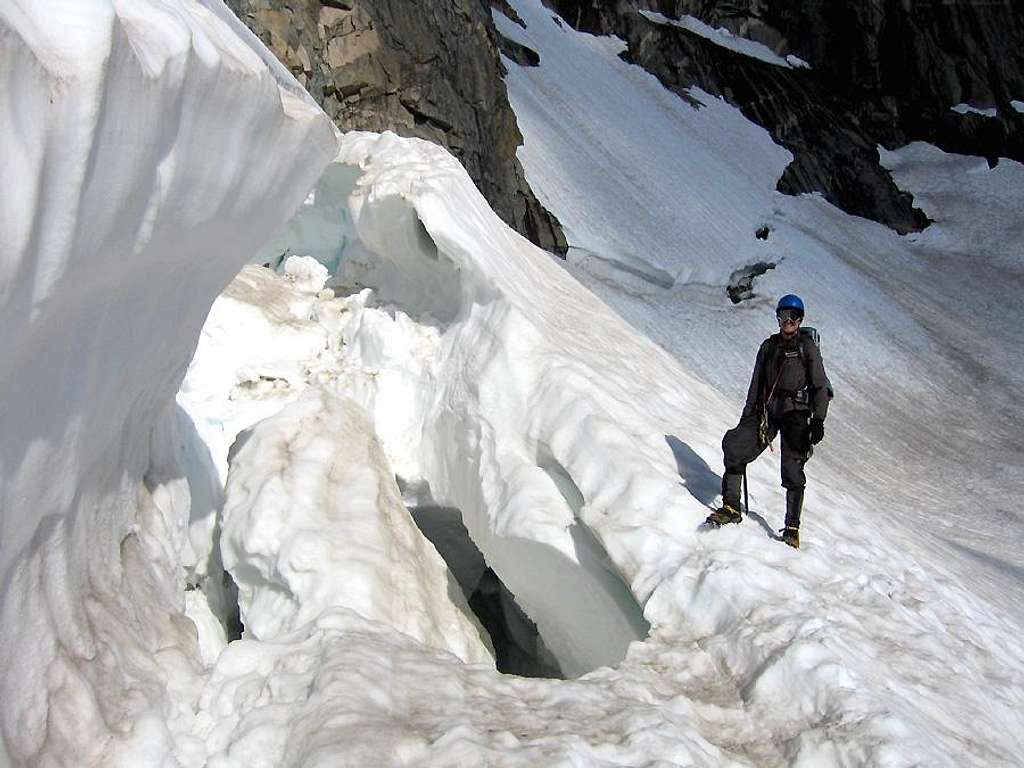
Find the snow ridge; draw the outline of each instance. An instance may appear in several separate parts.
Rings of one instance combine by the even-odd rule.
[[[394,476],[364,411],[352,401],[341,399],[314,387],[279,413],[240,436],[226,493],[220,542],[224,565],[234,575],[246,636],[267,642],[294,631],[335,607],[348,607],[368,619],[389,625],[431,647],[446,649],[468,662],[494,662],[486,636],[463,599],[452,602],[438,597],[462,597],[447,566],[416,528],[403,504]]]
[[[167,739],[166,721],[190,715],[171,707],[172,692],[196,677],[193,629],[181,613],[183,594],[178,558],[190,497],[175,448],[189,441],[188,423],[177,414],[173,400],[209,304],[250,252],[296,207],[335,151],[335,132],[321,112],[281,88],[254,52],[235,35],[233,26],[200,3],[16,2],[0,8],[0,75],[5,96],[0,123],[5,192],[0,199],[0,317],[7,338],[0,360],[0,434],[0,571],[3,581],[0,633],[0,725],[11,760],[45,762],[73,754],[81,764],[112,764]]]

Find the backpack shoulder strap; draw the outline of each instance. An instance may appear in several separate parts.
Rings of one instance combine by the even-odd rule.
[[[810,378],[809,359],[805,351],[805,345],[808,340],[812,340],[819,349],[820,355],[820,347],[819,336],[817,330],[813,328],[808,328],[806,334],[802,328],[798,340],[798,348],[800,356],[804,363],[809,382]],[[834,391],[830,381],[826,373],[825,380],[825,388],[827,392],[828,398],[831,402],[834,396]]]
[[[804,362],[805,366],[808,365],[808,355],[806,351],[805,346],[809,336],[801,333],[798,337],[798,350],[801,360]]]
[[[805,327],[801,327],[798,336],[798,347],[800,351],[801,357],[806,357],[804,346],[808,339],[814,342],[815,346],[820,347],[820,336],[816,328],[809,326]]]
[[[771,392],[778,380],[778,375],[781,371],[777,360],[781,334],[777,333],[770,335],[763,343],[764,355],[762,365],[762,394],[763,402],[767,402],[771,396]]]

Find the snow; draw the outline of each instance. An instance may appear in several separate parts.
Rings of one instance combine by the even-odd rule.
[[[345,341],[332,370],[340,371],[332,385],[361,402],[373,415],[378,432],[403,479],[412,486],[428,488],[434,499],[462,510],[475,541],[536,622],[564,669],[574,674],[621,659],[629,642],[643,637],[647,628],[634,599],[606,563],[603,548],[575,523],[577,513],[565,496],[574,492],[554,451],[567,450],[554,439],[520,434],[530,415],[520,397],[506,394],[510,378],[529,376],[528,370],[513,371],[509,347],[536,337],[536,330],[496,299],[506,291],[514,291],[525,306],[536,297],[496,269],[483,280],[462,240],[445,250],[425,228],[430,219],[404,202],[415,193],[425,197],[432,181],[450,194],[468,195],[463,169],[428,146],[401,144],[396,137],[350,136],[340,160],[365,172],[349,199],[353,232],[347,235],[346,280],[380,288],[379,302],[402,301],[403,311],[369,306],[368,291],[318,303],[314,315],[345,316],[339,335]],[[201,345],[183,389],[183,402],[197,402],[190,393],[220,391],[218,406],[189,410],[198,424],[205,424],[204,412],[223,413],[227,393],[237,389],[236,379],[211,380],[205,372],[207,359],[217,360],[218,377],[230,369],[228,350],[243,350],[246,342],[228,334],[214,341],[214,335],[227,327],[214,306],[208,349]],[[440,373],[448,369],[480,371],[472,386],[483,392],[465,403],[464,379]],[[500,241],[491,258],[507,249],[510,236],[479,227],[471,234],[475,242]],[[578,405],[564,413],[570,390],[549,398],[559,419],[587,417]],[[502,453],[491,457],[474,430],[492,430],[501,436]],[[220,463],[241,420],[211,451]],[[464,206],[494,224],[493,214],[471,198]],[[551,278],[564,283],[569,279],[544,257],[540,262]],[[442,221],[449,221],[448,203],[431,198]],[[549,585],[556,578],[564,594],[551,598]],[[274,349],[273,335],[261,330],[258,336]],[[249,269],[239,277],[248,283],[259,270]],[[341,305],[334,314],[322,312],[323,304]],[[485,505],[493,507],[497,520],[487,521]],[[657,482],[661,494],[671,485],[667,477]],[[566,302],[558,293],[549,311]],[[526,465],[518,454],[535,457]],[[436,319],[440,314],[448,320],[447,328]],[[504,476],[518,479],[510,488]],[[397,283],[395,275],[412,276]],[[500,292],[495,282],[508,283]],[[257,326],[247,322],[246,334]],[[508,435],[509,424],[520,425]]]
[[[502,680],[491,671],[456,665],[343,611],[324,611],[317,620],[269,644],[243,638],[220,655],[200,702],[201,718],[220,711],[222,728],[200,731],[212,763],[227,753],[275,765],[285,749],[316,734],[316,759],[328,762],[380,752],[389,764],[587,762],[635,765],[688,761],[698,765],[767,763],[880,765],[952,764],[949,754],[1001,761],[1016,751],[1016,705],[1020,671],[1012,625],[958,585],[932,561],[926,568],[898,548],[865,535],[856,521],[811,518],[812,539],[800,554],[770,543],[757,525],[703,535],[693,531],[714,496],[717,439],[735,416],[729,404],[572,284],[554,262],[499,226],[453,161],[428,144],[389,136],[349,135],[338,161],[363,170],[348,198],[353,232],[335,235],[347,243],[336,290],[355,277],[372,288],[317,302],[343,305],[334,390],[355,398],[383,425],[399,411],[413,427],[381,438],[386,453],[401,457],[403,482],[461,510],[474,539],[535,620],[568,672],[581,672],[559,644],[559,629],[579,617],[550,588],[571,589],[571,559],[551,559],[564,546],[567,512],[593,530],[610,564],[629,580],[653,628],[647,640],[630,645],[624,659],[569,681]],[[421,292],[426,264],[458,281],[459,304],[442,324]],[[863,516],[862,500],[845,494],[833,471],[819,483],[817,503]],[[375,384],[416,356],[418,384],[399,397],[385,397]],[[379,286],[423,309],[419,315],[377,298],[375,276],[390,282],[409,263],[413,284]],[[394,713],[436,706],[439,697],[458,714],[417,720],[414,729]],[[237,686],[285,687],[270,700],[238,702]],[[961,729],[956,714],[984,707],[990,724]],[[400,682],[366,682],[361,669],[389,668]],[[337,729],[311,730],[310,722],[340,711]],[[468,696],[485,703],[468,711],[452,703]],[[762,469],[753,490],[778,482]],[[564,729],[555,735],[543,724],[556,714]],[[542,571],[538,591],[521,567]],[[602,744],[607,727],[619,734],[617,746]],[[260,722],[269,742],[247,736]],[[373,723],[353,740],[352,723]],[[592,569],[579,556],[578,578]],[[337,681],[330,695],[318,680]],[[296,708],[276,707],[277,696]]]
[[[772,330],[772,298],[795,289],[809,305],[809,320],[822,331],[826,361],[839,393],[824,445],[811,463],[805,526],[816,537],[831,529],[826,546],[839,573],[850,541],[872,548],[895,546],[928,568],[923,583],[972,608],[952,608],[942,625],[990,610],[981,599],[958,590],[961,583],[993,603],[1012,624],[1021,621],[1020,608],[1009,597],[1019,586],[1021,527],[1008,501],[1021,491],[1022,473],[1012,414],[1021,394],[1019,345],[1012,338],[1022,319],[1019,312],[1021,233],[1014,225],[1021,187],[1017,164],[1003,160],[991,174],[952,156],[925,166],[909,158],[898,180],[921,195],[920,204],[942,224],[920,236],[901,239],[881,227],[842,215],[814,196],[792,199],[773,191],[787,157],[761,131],[740,132],[741,115],[723,106],[709,116],[709,97],[691,91],[706,108],[665,109],[654,87],[637,87],[651,78],[618,60],[615,44],[554,26],[534,2],[517,2],[514,7],[527,24],[516,37],[541,55],[540,67],[524,68],[507,61],[510,96],[526,141],[519,154],[532,187],[567,227],[570,270],[632,324],[673,354],[687,369],[730,396],[733,419],[745,389],[756,343]],[[757,281],[755,300],[732,307],[723,289],[733,271],[762,260],[777,265]],[[763,460],[751,467],[752,503],[780,510],[777,469]],[[646,245],[633,251],[592,245],[607,232],[630,232],[642,221]],[[613,137],[637,122],[638,147],[628,150],[591,137],[590,125]],[[879,553],[850,561],[852,579],[870,563],[884,561],[890,579],[900,555]],[[678,224],[687,209],[698,205],[715,195],[713,209]],[[722,599],[707,599],[694,611],[711,622]],[[680,275],[669,288],[659,279],[636,280],[637,273]],[[777,156],[779,165],[762,177],[750,171]],[[733,141],[724,153],[715,144],[726,130]],[[698,459],[717,469],[720,458],[713,452]],[[763,225],[771,230],[767,242],[752,236]],[[739,534],[730,532],[725,547],[736,548]],[[866,614],[855,621],[865,629],[875,622]],[[502,33],[515,31],[496,13]],[[815,543],[805,530],[805,554]],[[1006,667],[1019,675],[1019,660]],[[950,205],[954,189],[963,197]]]
[[[1002,161],[993,169],[919,145],[881,157],[938,224],[913,239],[838,212],[816,196],[786,198],[773,189],[790,156],[724,102],[694,90],[695,110],[616,57],[622,45],[557,26],[539,1],[515,0],[541,67],[509,66],[508,86],[526,141],[520,157],[532,185],[565,224],[573,249],[564,265],[503,226],[453,157],[424,141],[355,132],[341,138],[219,6],[135,5],[129,25],[101,5],[76,40],[42,38],[47,9],[5,6],[4,72],[26,109],[4,119],[3,168],[18,168],[16,192],[0,201],[4,255],[0,313],[12,343],[0,366],[0,491],[4,582],[0,650],[4,745],[13,764],[238,766],[325,765],[995,765],[1019,761],[1024,705],[1019,519],[996,503],[1022,486],[1014,417],[1023,362],[1008,340],[1020,321],[1017,303],[989,303],[1020,286],[1020,234],[1011,224],[1022,184],[1019,164]],[[781,512],[776,465],[766,458],[750,467],[752,515],[741,527],[697,531],[718,491],[721,434],[735,422],[756,344],[772,327],[772,297],[796,287],[810,307],[838,395],[810,473],[802,551],[771,540]],[[500,675],[461,594],[405,508],[454,510],[569,680]],[[756,260],[777,264],[756,283],[756,299],[734,307],[724,296],[730,274]],[[132,156],[116,129],[129,115],[166,142]],[[245,631],[234,639],[234,589]],[[56,73],[84,78],[64,90]]]
[[[6,3],[0,9],[0,75],[5,96],[0,119],[0,157],[5,190],[0,202],[0,314],[6,338],[0,361],[0,572],[3,578],[0,638],[0,697],[6,752],[15,764],[61,759],[81,765],[129,763],[145,741],[161,761],[169,722],[190,716],[171,701],[197,678],[196,632],[180,613],[185,594],[177,560],[190,494],[176,452],[191,436],[173,401],[209,305],[252,251],[296,208],[335,151],[335,132],[319,111],[281,85],[234,30],[241,26],[196,3]]]
[[[644,71],[617,60],[623,44],[620,40],[579,35],[550,23],[534,23],[524,30],[498,13],[494,16],[502,34],[527,44],[562,49],[539,68],[513,68],[507,80],[521,130],[543,138],[526,144],[521,153],[528,177],[534,168],[544,169],[539,191],[548,207],[558,204],[558,216],[573,247],[569,258],[602,278],[606,273],[638,294],[683,283],[723,284],[735,267],[773,256],[744,230],[751,219],[771,217],[771,202],[746,191],[773,185],[792,158],[788,151],[772,144],[761,130],[723,101],[693,88],[689,94],[704,105],[696,112]],[[681,196],[678,180],[698,174],[709,180],[697,195]],[[733,263],[688,258],[688,254],[722,250],[734,253]],[[567,132],[565,123],[547,119],[559,110],[580,117]],[[598,163],[608,160],[617,184],[607,183]],[[740,157],[734,148],[759,143],[763,150]],[[704,224],[720,216],[726,218],[715,231]]]
[[[1020,233],[1006,214],[1020,194],[1012,163],[1002,161],[991,176],[976,172],[978,195],[966,198],[957,221],[975,220],[972,232],[991,231],[973,259],[961,258],[953,274],[943,270],[950,260],[926,238],[901,238],[876,224],[842,215],[817,196],[787,197],[773,190],[789,156],[736,110],[702,94],[703,109],[663,105],[664,92],[651,77],[619,60],[610,43],[557,27],[530,3],[523,3],[521,40],[546,57],[539,68],[511,66],[507,85],[526,142],[519,154],[532,187],[566,226],[571,271],[633,325],[735,403],[744,396],[757,343],[772,331],[774,297],[796,291],[808,305],[808,322],[821,330],[828,371],[838,393],[836,418],[829,421],[827,447],[812,463],[813,479],[829,461],[837,468],[826,484],[864,501],[865,508],[891,511],[878,524],[889,538],[906,532],[888,530],[894,520],[935,535],[939,560],[950,559],[949,540],[1019,567],[1020,528],[1008,501],[1022,482],[1015,430],[1005,418],[1019,395],[1020,348],[1010,337],[1021,321],[1013,295],[1019,290]],[[1016,613],[1005,597],[1015,589],[1010,569],[978,569],[954,557],[962,571],[992,600]],[[723,291],[734,271],[761,262],[777,265],[756,281],[755,299],[733,307]],[[615,137],[635,125],[644,139],[625,152],[617,143],[573,139],[591,136],[590,124]],[[629,232],[640,247],[612,251],[605,233]],[[764,475],[766,499],[779,499],[774,469]],[[678,275],[669,289],[659,281],[635,279],[638,273]],[[964,182],[947,165],[938,172],[947,188]],[[812,510],[821,481],[811,480],[807,503]],[[753,236],[761,226],[771,231],[767,241]],[[570,135],[562,129],[567,122],[579,127]],[[718,455],[706,458],[717,469]]]
[[[649,20],[656,23],[677,26],[702,37],[719,46],[769,64],[786,68],[810,68],[809,64],[795,55],[780,56],[764,44],[735,35],[727,29],[714,27],[693,16],[682,14],[678,20],[669,18],[659,13],[642,9],[639,13]]]
[[[1010,104],[1015,110],[1019,112],[1024,113],[1024,101],[1016,100],[1011,100]]]
[[[951,110],[960,114],[974,114],[989,117],[996,117],[998,113],[997,108],[993,107],[987,108],[980,108],[964,103],[960,103],[950,108]]]
[[[469,663],[493,659],[469,608],[458,589],[443,560],[418,531],[403,504],[395,478],[364,411],[355,403],[315,388],[306,391],[297,401],[242,435],[238,440],[223,510],[220,544],[225,568],[234,575],[246,634],[267,642],[300,628],[333,608],[346,607],[373,621],[383,622],[431,647],[447,649]]]
[[[1024,164],[1003,158],[991,169],[984,158],[950,154],[924,142],[915,142],[894,152],[878,147],[882,164],[889,170],[900,187],[912,193],[916,203],[935,223],[922,232],[913,236],[915,246],[972,261],[976,280],[982,270],[993,268],[1018,273],[1024,268],[1024,234],[1015,216],[1024,206]],[[986,291],[998,290],[998,285],[986,282]],[[983,264],[978,264],[978,254],[984,254]]]

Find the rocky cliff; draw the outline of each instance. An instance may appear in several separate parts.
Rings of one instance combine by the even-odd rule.
[[[228,5],[290,69],[342,130],[391,131],[432,141],[448,148],[462,163],[493,208],[509,224],[543,248],[563,254],[567,245],[557,220],[541,206],[527,184],[514,150],[523,141],[507,98],[496,35],[489,8],[479,0],[228,0]]]
[[[778,183],[780,191],[795,193],[817,191],[843,210],[880,221],[903,233],[921,228],[928,222],[907,195],[900,193],[878,161],[877,144],[890,148],[915,140],[929,141],[948,151],[986,156],[992,164],[1001,156],[1024,161],[1024,116],[1012,102],[1024,99],[1024,15],[1015,0],[868,0],[829,3],[788,0],[544,0],[569,24],[586,32],[618,35],[629,43],[624,58],[642,66],[686,99],[691,85],[723,97],[771,133],[795,158]],[[798,57],[787,66],[768,63],[716,44],[706,36],[641,14],[650,10],[674,20],[688,16],[766,46],[781,57]]]
[[[777,184],[780,191],[793,194],[816,191],[845,211],[880,221],[903,233],[920,229],[929,222],[909,196],[899,191],[879,161],[877,146],[894,147],[922,139],[953,152],[1024,161],[1024,57],[1024,12],[1013,7],[1018,0],[864,0],[844,3],[795,0],[544,0],[567,24],[589,33],[618,35],[628,43],[625,59],[644,67],[684,99],[693,85],[730,101],[793,153],[794,159]],[[389,130],[438,142],[459,158],[494,209],[509,223],[542,247],[563,254],[567,245],[557,220],[539,204],[526,183],[514,150],[523,141],[507,99],[499,50],[518,64],[536,65],[536,54],[497,35],[486,0],[228,0],[230,6],[277,54],[342,129]],[[669,21],[689,16],[762,45],[792,62],[781,66],[739,53]],[[514,19],[516,14],[506,0],[491,0],[494,7]],[[661,13],[663,21],[641,11]]]

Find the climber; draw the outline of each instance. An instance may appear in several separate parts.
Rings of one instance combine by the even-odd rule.
[[[781,433],[781,483],[786,489],[786,514],[782,537],[784,542],[799,549],[799,527],[805,484],[804,465],[812,453],[812,447],[822,440],[831,391],[814,330],[801,327],[805,306],[798,296],[788,293],[779,300],[775,311],[780,331],[764,341],[759,348],[744,408],[738,425],[726,432],[722,442],[725,471],[722,481],[722,506],[708,517],[707,522],[716,525],[741,522],[740,493],[746,465],[755,459],[770,445],[777,434]]]

